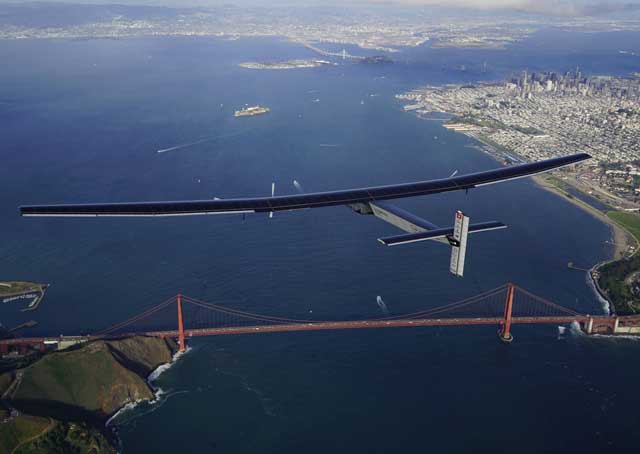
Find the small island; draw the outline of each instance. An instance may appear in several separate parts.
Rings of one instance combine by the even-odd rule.
[[[106,425],[107,421],[125,405],[155,399],[155,391],[146,378],[157,368],[173,360],[177,347],[173,340],[151,337],[137,336],[110,340],[93,340],[59,351],[32,354],[31,362],[25,367],[4,371],[0,376],[0,452],[30,453],[73,452],[104,454],[116,453],[117,440],[114,432]]]
[[[329,61],[313,59],[311,60],[298,59],[281,62],[267,62],[263,63],[255,62],[248,62],[240,63],[239,66],[249,69],[278,70],[312,68],[324,66],[336,66],[336,64]]]

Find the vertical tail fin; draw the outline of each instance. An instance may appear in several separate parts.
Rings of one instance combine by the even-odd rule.
[[[450,272],[458,277],[462,277],[464,273],[467,240],[469,228],[469,217],[465,216],[461,211],[456,211],[453,235],[448,238],[452,248],[450,264]]]

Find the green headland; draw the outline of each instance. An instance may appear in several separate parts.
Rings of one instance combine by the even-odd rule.
[[[24,368],[6,372],[0,375],[0,453],[39,453],[54,452],[87,453],[116,453],[114,434],[105,425],[106,421],[127,403],[154,399],[154,391],[147,381],[148,375],[157,367],[171,361],[177,347],[172,340],[140,336],[113,340],[96,340],[62,351],[49,353]]]
[[[600,289],[611,303],[616,314],[625,315],[640,313],[640,255],[635,248],[634,252],[618,260],[609,262],[598,267],[596,276]],[[640,244],[640,215],[631,212],[611,211],[606,215],[631,234]]]

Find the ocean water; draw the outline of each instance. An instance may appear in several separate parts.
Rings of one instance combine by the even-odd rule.
[[[586,267],[610,256],[610,229],[571,204],[523,179],[476,190],[396,202],[436,223],[449,226],[457,209],[463,209],[475,221],[502,220],[510,229],[472,237],[464,280],[448,275],[448,248],[437,244],[385,249],[376,240],[394,228],[341,207],[267,216],[148,219],[21,219],[16,212],[19,204],[209,198],[269,194],[274,180],[277,194],[295,193],[294,178],[309,192],[442,177],[497,167],[498,163],[472,147],[474,141],[405,112],[393,95],[420,85],[499,79],[521,70],[570,69],[577,63],[587,72],[624,74],[638,68],[639,60],[616,52],[633,42],[628,35],[562,35],[552,39],[544,33],[505,51],[415,49],[399,54],[392,66],[347,65],[298,71],[251,71],[236,66],[243,61],[313,57],[306,49],[278,39],[223,40],[198,38],[0,42],[0,58],[10,70],[0,73],[0,150],[1,280],[34,280],[52,284],[39,311],[25,315],[14,306],[0,307],[1,322],[10,326],[31,317],[40,323],[31,333],[87,333],[100,329],[181,292],[203,300],[257,312],[292,317],[342,318],[378,316],[377,296],[381,295],[393,315],[439,305],[512,281],[551,300],[583,312],[602,311],[581,273],[567,269],[567,261]],[[437,452],[518,452],[619,451],[637,445],[637,398],[633,395],[640,372],[634,360],[640,349],[636,340],[589,338],[553,326],[516,327],[514,344],[500,345],[493,327],[441,328],[286,334],[199,339],[191,342],[192,350],[156,381],[166,391],[159,404],[135,408],[118,426],[123,452],[323,452],[327,451],[374,452],[433,450]],[[246,104],[268,104],[271,114],[235,120],[232,112]],[[205,139],[213,139],[163,154],[156,151]]]

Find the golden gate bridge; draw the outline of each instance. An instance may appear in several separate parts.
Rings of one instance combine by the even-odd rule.
[[[406,314],[359,320],[319,320],[288,318],[254,313],[203,301],[179,294],[130,318],[90,335],[47,337],[25,337],[0,340],[0,354],[6,354],[12,349],[24,354],[31,349],[47,350],[47,344],[67,345],[99,339],[105,339],[139,335],[176,339],[182,352],[186,347],[186,339],[203,336],[236,335],[286,332],[394,328],[414,328],[432,326],[495,325],[498,329],[498,337],[505,342],[511,342],[513,338],[511,330],[513,324],[559,324],[578,323],[586,334],[640,334],[640,316],[615,316],[582,314],[533,294],[513,284],[508,284],[459,301]]]

